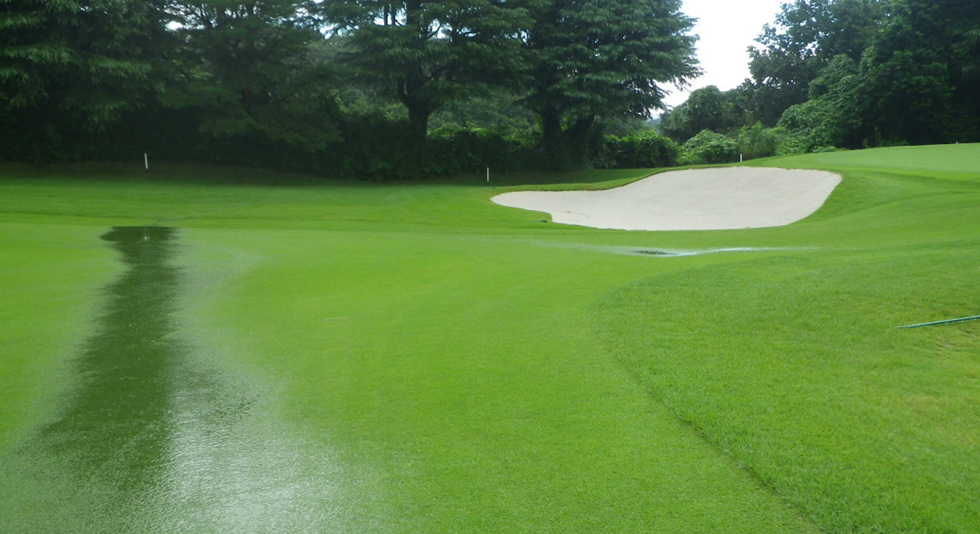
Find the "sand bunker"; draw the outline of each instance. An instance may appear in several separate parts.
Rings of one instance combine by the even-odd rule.
[[[744,167],[681,170],[662,173],[619,188],[600,191],[534,192],[510,192],[493,197],[493,202],[505,206],[550,213],[554,222],[606,229],[641,230],[712,230],[769,227],[786,225],[810,215],[820,207],[841,180],[839,175],[823,171]]]

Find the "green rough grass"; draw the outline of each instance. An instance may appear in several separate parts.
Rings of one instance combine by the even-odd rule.
[[[355,532],[808,532],[977,532],[980,444],[974,431],[980,418],[980,322],[898,331],[898,325],[979,313],[980,145],[959,145],[820,154],[756,162],[762,165],[840,170],[846,178],[819,213],[789,227],[719,232],[629,232],[596,230],[540,223],[543,215],[494,206],[484,183],[301,186],[302,177],[283,177],[288,186],[249,185],[271,175],[184,168],[143,173],[107,168],[54,173],[14,167],[0,179],[0,241],[21,252],[0,258],[0,287],[24,287],[0,334],[0,343],[20,340],[2,371],[5,383],[29,384],[4,397],[0,434],[7,445],[57,410],[57,383],[98,308],[97,290],[119,271],[98,235],[114,224],[162,224],[181,227],[179,260],[185,283],[181,321],[198,363],[262,393],[261,414],[249,423],[257,437],[287,441],[310,474],[306,485],[331,484],[331,498],[306,500],[309,526],[326,516],[331,529]],[[217,528],[200,517],[209,500],[194,501],[177,524],[166,498],[139,512],[159,532],[175,524]],[[621,249],[708,249],[719,247],[777,247],[772,250],[669,258],[616,254]],[[600,188],[646,174],[634,171],[565,177]],[[553,182],[555,177],[493,177],[498,184]],[[27,288],[48,286],[43,298],[32,298]],[[30,413],[7,406],[34,403]]]

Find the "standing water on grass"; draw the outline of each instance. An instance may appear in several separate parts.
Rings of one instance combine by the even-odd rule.
[[[0,532],[66,532],[295,531],[338,527],[328,511],[337,470],[323,454],[312,455],[269,417],[259,388],[206,368],[195,359],[191,345],[180,339],[177,316],[182,273],[170,262],[178,249],[175,229],[156,227],[117,227],[101,237],[121,253],[127,271],[105,289],[104,314],[74,364],[73,380],[55,417],[12,451],[0,454]]]

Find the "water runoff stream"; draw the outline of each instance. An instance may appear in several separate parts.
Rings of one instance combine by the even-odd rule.
[[[344,531],[335,492],[340,471],[325,451],[315,449],[280,427],[268,409],[261,390],[201,365],[194,357],[195,348],[181,338],[177,317],[182,274],[172,261],[178,249],[178,230],[161,227],[116,227],[101,237],[120,253],[127,270],[104,290],[104,313],[74,363],[71,382],[61,398],[57,414],[13,449],[0,455],[0,532],[257,532]]]

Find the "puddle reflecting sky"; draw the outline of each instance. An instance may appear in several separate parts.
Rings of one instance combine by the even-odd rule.
[[[264,408],[258,389],[200,367],[175,329],[181,274],[170,262],[178,249],[176,229],[157,227],[119,227],[102,236],[120,253],[127,269],[117,281],[106,287],[104,314],[75,364],[75,379],[54,422],[37,430],[32,439],[0,457],[0,532],[191,532],[344,530],[331,506],[339,469],[324,450],[314,454],[276,426],[275,417]]]

